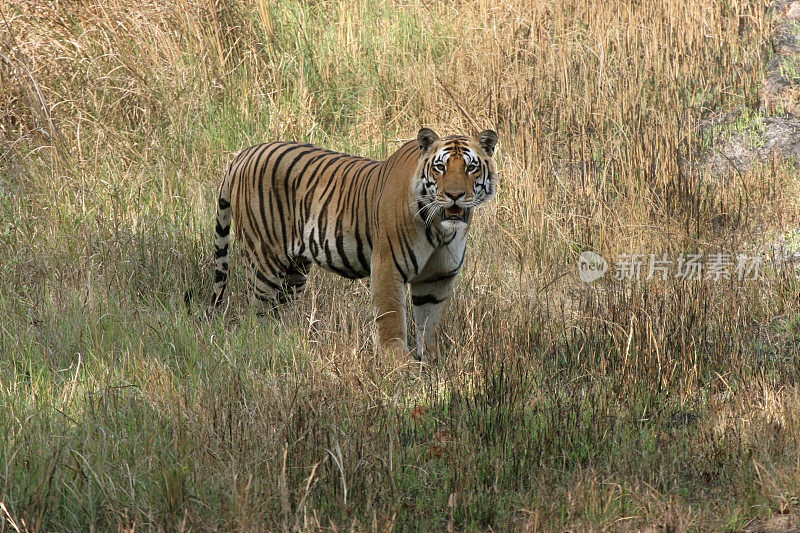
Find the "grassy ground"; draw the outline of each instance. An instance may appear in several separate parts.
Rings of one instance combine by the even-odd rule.
[[[771,261],[771,243],[799,222],[797,173],[780,162],[723,177],[694,171],[691,163],[712,140],[698,126],[705,116],[739,107],[744,117],[760,117],[758,95],[773,22],[762,2],[721,2],[521,1],[434,2],[181,0],[173,4],[144,0],[43,3],[13,0],[0,6],[0,317],[0,530],[336,530],[635,529],[662,525],[682,529],[740,529],[753,520],[797,511],[800,487],[799,288],[793,267]],[[501,193],[478,216],[465,268],[447,318],[444,361],[415,379],[400,379],[375,352],[367,284],[315,272],[305,295],[275,320],[259,319],[247,308],[235,254],[229,310],[215,322],[195,321],[183,309],[184,290],[210,291],[214,196],[225,165],[239,148],[270,139],[297,139],[382,158],[423,125],[447,133],[494,127],[500,134]],[[587,248],[612,260],[620,254],[728,253],[766,256],[760,280],[578,281],[576,259]]]

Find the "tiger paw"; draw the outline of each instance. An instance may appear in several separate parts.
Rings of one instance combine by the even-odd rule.
[[[405,343],[399,339],[391,339],[391,340],[381,345],[381,352],[389,356],[388,359],[397,364],[405,364],[414,360],[409,351]]]
[[[439,352],[438,347],[435,343],[427,344],[427,342],[420,356],[420,362],[424,364],[431,365],[437,363],[439,358]]]

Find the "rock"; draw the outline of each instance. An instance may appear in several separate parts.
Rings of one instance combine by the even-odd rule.
[[[752,122],[741,131],[721,135],[722,139],[699,160],[699,168],[709,170],[714,175],[721,177],[728,176],[733,173],[745,172],[760,164],[769,164],[773,158],[781,161],[792,160],[800,163],[800,117],[768,117],[763,118],[755,117]],[[724,127],[730,127],[727,123]],[[720,124],[714,127],[720,128]]]

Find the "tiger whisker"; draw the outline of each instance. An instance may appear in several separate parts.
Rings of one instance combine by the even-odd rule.
[[[431,202],[423,209],[429,211],[428,215],[429,217],[437,212],[438,212],[438,206],[435,202]]]
[[[428,216],[426,219],[426,225],[429,225],[432,221],[434,217],[438,214],[441,208],[440,207],[436,202],[431,202],[428,206],[433,206],[436,208],[431,208]]]
[[[413,217],[421,216],[419,217],[423,218],[423,211],[426,209],[427,205],[424,205],[420,208],[415,200],[411,200],[408,204],[408,208]]]
[[[424,221],[428,226],[435,216],[439,209],[437,202],[433,201],[428,203],[417,209],[414,200],[408,205],[412,210],[416,210],[416,215],[419,215]]]

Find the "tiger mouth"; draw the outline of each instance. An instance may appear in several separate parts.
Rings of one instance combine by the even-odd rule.
[[[463,208],[456,205],[452,205],[444,210],[444,220],[459,221],[465,221],[466,219],[467,211]]]

